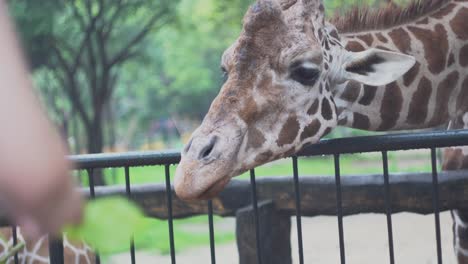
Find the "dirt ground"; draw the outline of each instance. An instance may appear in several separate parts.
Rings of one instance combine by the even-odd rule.
[[[346,263],[363,264],[389,263],[388,241],[385,215],[368,214],[344,217],[344,229],[346,256]],[[395,263],[426,264],[437,263],[434,216],[432,215],[424,216],[406,213],[401,213],[392,216],[393,224]],[[303,218],[304,257],[305,263],[322,264],[339,263],[339,251],[337,222],[336,217],[315,217],[313,218]],[[446,212],[440,215],[441,219],[442,254],[444,263],[456,263],[453,252],[450,213]],[[176,254],[176,260],[178,264],[210,264],[210,252],[209,247],[198,247]],[[226,264],[238,264],[238,259],[236,243],[216,245],[216,253],[217,263]],[[170,256],[161,256],[147,252],[137,252],[137,263],[148,263],[167,264],[171,263]],[[296,227],[293,223],[291,242],[292,240],[293,263],[298,263]],[[106,263],[119,264],[130,263],[129,253],[111,257]],[[234,226],[234,220],[226,219],[226,224]]]

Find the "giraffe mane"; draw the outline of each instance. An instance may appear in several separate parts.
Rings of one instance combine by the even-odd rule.
[[[391,3],[381,8],[376,9],[369,7],[354,7],[350,10],[344,13],[336,12],[334,16],[329,21],[336,26],[340,33],[351,33],[369,30],[374,30],[385,29],[391,27],[396,26],[410,22],[429,14],[439,9],[453,0],[412,0],[410,3],[403,7]]]

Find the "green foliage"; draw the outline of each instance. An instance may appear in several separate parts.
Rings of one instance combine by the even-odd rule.
[[[31,65],[34,69],[49,63],[52,52],[50,48],[51,42],[53,41],[52,32],[56,16],[62,11],[63,5],[62,1],[58,0],[43,0],[39,1],[35,0],[9,0],[8,3],[11,15],[16,20],[16,26],[20,33],[24,47],[28,53]],[[43,11],[47,9],[47,13]]]
[[[85,241],[95,250],[105,257],[111,254],[126,251],[128,250],[130,238],[134,238],[136,249],[140,250],[145,249],[157,250],[162,254],[168,254],[170,250],[169,237],[167,221],[149,218],[146,218],[139,207],[126,199],[121,197],[112,197],[108,198],[98,198],[87,203],[84,212],[84,221],[78,226],[72,226],[65,229],[66,236],[73,241]],[[192,246],[205,244],[209,244],[209,236],[204,233],[198,234],[193,232],[183,231],[185,226],[199,223],[205,225],[206,217],[195,217],[186,219],[174,221],[174,237],[177,245],[176,250],[180,251]],[[217,232],[216,237],[217,244],[233,240],[235,235],[231,232],[225,233],[221,232]]]
[[[82,224],[76,227],[68,227],[65,231],[69,239],[79,241],[84,240],[94,249],[105,255],[111,253],[120,248],[128,247],[129,239],[134,235],[144,234],[148,223],[145,219],[144,215],[140,209],[126,199],[117,197],[111,198],[101,198],[87,203],[84,212],[84,218]]]
[[[188,248],[196,246],[209,245],[209,237],[207,223],[208,220],[206,216],[199,216],[180,220],[174,220],[174,239],[176,247],[175,248],[176,252],[180,252]],[[161,254],[169,254],[170,252],[168,225],[167,221],[148,218],[146,220],[149,227],[144,233],[135,237],[135,247],[140,250],[142,249],[155,250],[155,249]],[[218,230],[215,234],[215,242],[218,244],[234,241],[235,236],[233,231],[224,231]],[[189,231],[191,227],[198,225],[205,227],[207,228],[202,231],[198,232]],[[128,246],[119,250],[123,252],[128,250]],[[217,216],[214,220],[219,219]]]

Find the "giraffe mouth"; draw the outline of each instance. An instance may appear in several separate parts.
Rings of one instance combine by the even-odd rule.
[[[210,186],[195,199],[200,200],[208,200],[213,198],[217,196],[224,188],[228,183],[231,180],[229,179],[231,178],[227,177],[219,180]]]

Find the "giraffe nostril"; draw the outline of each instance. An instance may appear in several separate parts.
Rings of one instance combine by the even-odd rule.
[[[190,140],[184,148],[183,151],[184,153],[188,153],[189,149],[190,150],[193,140],[193,138],[190,139]]]
[[[211,153],[212,155],[213,150],[217,140],[217,137],[215,136],[211,138],[207,145],[202,148],[200,152],[199,159],[205,159],[210,156]]]
[[[206,149],[205,149],[201,156],[203,158],[207,158],[205,157],[209,156],[213,149],[213,145],[211,145]]]

